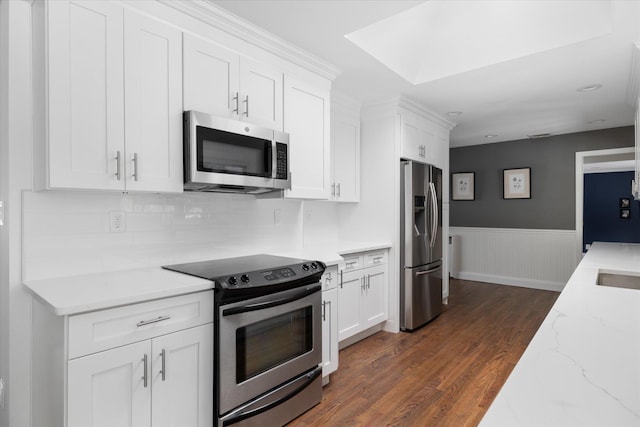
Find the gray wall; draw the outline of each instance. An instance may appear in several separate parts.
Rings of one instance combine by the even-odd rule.
[[[540,139],[530,139],[455,148],[450,149],[450,173],[475,172],[475,201],[450,201],[450,225],[465,227],[553,229],[571,230],[575,229],[575,153],[581,151],[626,147],[634,145],[634,128],[631,126],[561,135]],[[531,167],[531,199],[503,199],[503,169],[521,168]]]

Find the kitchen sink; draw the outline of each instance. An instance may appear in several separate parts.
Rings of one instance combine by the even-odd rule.
[[[604,286],[622,288],[640,290],[640,272],[627,272],[608,270],[600,270],[597,279],[597,285]]]

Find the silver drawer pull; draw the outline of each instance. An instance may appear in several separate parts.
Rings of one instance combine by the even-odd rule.
[[[144,320],[137,323],[137,327],[141,327],[147,325],[160,322],[163,321],[168,320],[172,317],[168,316],[160,316],[154,319],[148,320]]]
[[[380,263],[383,258],[383,256],[377,256],[379,257],[374,257],[373,260],[374,263]]]

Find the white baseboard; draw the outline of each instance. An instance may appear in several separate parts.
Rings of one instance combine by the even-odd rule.
[[[524,287],[528,288],[561,292],[566,283],[558,282],[552,282],[529,279],[518,277],[509,277],[467,272],[459,272],[457,279],[482,282],[504,285]]]

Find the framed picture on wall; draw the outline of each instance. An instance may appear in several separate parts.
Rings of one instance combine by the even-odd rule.
[[[620,212],[620,218],[623,219],[630,219],[630,209],[621,209]]]
[[[462,172],[460,173],[453,173],[451,179],[451,196],[452,200],[475,200],[475,172]]]
[[[620,198],[620,208],[630,208],[630,198]]]
[[[503,170],[503,199],[531,199],[531,185],[530,183],[531,173],[531,168],[520,168],[516,169],[507,169]]]

